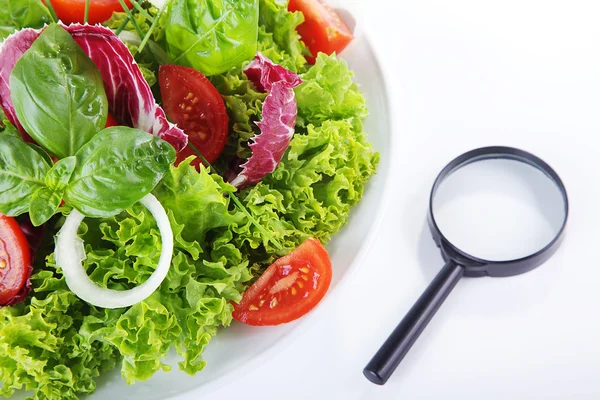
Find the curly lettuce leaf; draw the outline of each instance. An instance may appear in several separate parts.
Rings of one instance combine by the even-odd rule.
[[[319,127],[309,126],[306,135],[295,135],[285,156],[277,169],[255,186],[242,192],[245,205],[260,224],[282,243],[286,251],[290,251],[309,237],[316,237],[323,243],[328,243],[332,235],[339,231],[347,222],[351,209],[362,197],[367,182],[375,172],[379,159],[378,153],[374,153],[363,134],[354,130],[349,119],[340,121],[328,121]],[[258,233],[252,225],[236,228],[238,235],[237,240],[239,245],[247,244],[254,248],[258,248]],[[275,249],[266,247],[265,261],[270,263],[274,259],[267,255],[275,253]]]
[[[375,172],[380,156],[373,151],[363,131],[363,121],[367,114],[365,100],[344,60],[323,54],[319,56],[316,64],[300,75],[304,83],[294,90],[302,100],[298,99],[298,114],[303,116],[302,124],[298,121],[295,134],[286,153],[277,169],[254,187],[242,191],[242,196],[249,211],[283,246],[285,251],[290,251],[310,236],[318,237],[324,244],[347,222],[352,207],[358,203],[370,178]],[[251,126],[260,118],[264,99],[255,87],[236,74],[218,79],[219,86],[231,94],[225,97],[233,125],[233,130],[230,149],[235,146],[237,156],[243,158],[252,132]],[[251,224],[236,228],[237,242],[240,246],[248,246],[251,255],[251,265],[257,269],[274,260],[277,250],[268,244],[261,246],[261,235]]]
[[[298,104],[298,118],[297,123],[299,127],[306,127],[310,124],[317,126],[329,120],[351,119],[355,130],[362,131],[362,122],[368,114],[364,97],[353,79],[353,75],[344,59],[339,59],[334,55],[329,56],[322,53],[317,56],[316,63],[305,73],[300,76],[304,83],[295,90]]]
[[[205,367],[202,352],[219,328],[232,322],[230,301],[238,301],[249,280],[277,258],[289,252],[311,235],[325,243],[351,218],[351,209],[361,198],[368,180],[375,172],[379,157],[368,144],[361,126],[366,112],[365,101],[344,61],[322,55],[310,70],[303,60],[305,48],[293,29],[302,17],[287,11],[283,0],[260,0],[259,49],[277,63],[301,74],[304,84],[297,88],[299,119],[296,133],[278,168],[256,185],[237,194],[253,217],[284,247],[277,250],[251,222],[232,205],[229,198],[235,189],[204,169],[198,172],[186,162],[171,170],[153,192],[167,209],[174,230],[175,246],[172,268],[160,289],[145,301],[128,309],[108,310],[92,308],[69,292],[50,255],[45,262],[42,256],[32,278],[33,296],[30,301],[0,310],[0,395],[9,396],[17,389],[31,389],[35,399],[61,398],[72,399],[95,390],[97,376],[117,365],[128,382],[147,379],[158,370],[172,368],[162,361],[168,349],[174,347],[182,358],[178,367],[193,375]],[[101,285],[115,289],[132,287],[145,281],[152,273],[159,251],[159,234],[152,217],[142,208],[134,207],[117,216],[100,220],[86,219],[80,230],[86,244],[87,257],[85,265],[91,277]],[[255,122],[260,120],[265,94],[259,92],[244,74],[242,64],[211,78],[225,99],[232,124],[227,156],[249,157],[248,140],[258,132]],[[47,223],[48,234],[45,243],[51,248],[56,227]]]
[[[302,13],[298,12],[289,12],[287,9],[288,0],[260,0],[259,27],[259,51],[269,58],[275,63],[295,72],[302,72],[306,67],[307,63],[305,56],[309,55],[309,51],[296,30],[297,26],[304,22],[304,17]]]
[[[122,377],[129,383],[148,379],[157,371],[172,368],[162,361],[171,347],[182,357],[178,367],[190,374],[195,374],[205,366],[201,353],[219,328],[231,324],[232,301],[239,301],[246,282],[251,279],[247,258],[233,243],[233,228],[246,219],[238,210],[230,211],[229,199],[224,195],[233,189],[219,178],[189,166],[189,160],[173,170],[156,190],[157,198],[166,205],[174,233],[175,245],[173,260],[169,274],[159,289],[152,296],[128,309],[98,309],[80,300],[68,290],[61,272],[50,255],[32,278],[33,296],[29,304],[0,309],[0,379],[3,383],[0,395],[9,396],[19,389],[34,390],[34,398],[74,398],[78,395],[95,391],[95,378],[105,370],[120,364]],[[160,236],[153,217],[142,207],[136,206],[117,216],[104,219],[85,219],[80,231],[87,248],[84,265],[91,279],[103,287],[115,289],[126,289],[139,285],[148,279],[157,264],[160,253]]]

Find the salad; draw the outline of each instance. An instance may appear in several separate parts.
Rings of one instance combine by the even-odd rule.
[[[336,56],[352,39],[352,34],[333,10],[319,0],[171,0],[160,3],[133,0],[0,0],[0,317],[0,395],[10,397],[22,389],[31,391],[34,399],[72,399],[95,392],[97,376],[117,367],[128,384],[149,379],[156,371],[173,369],[162,361],[171,349],[181,357],[177,367],[193,376],[206,366],[201,354],[217,331],[236,320],[251,325],[276,325],[298,319],[315,307],[327,292],[334,271],[324,246],[347,221],[379,161],[362,128],[368,109],[345,61]]]

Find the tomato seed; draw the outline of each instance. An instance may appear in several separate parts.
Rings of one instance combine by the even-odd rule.
[[[300,288],[302,289],[304,286],[304,284],[300,281],[297,282],[297,283]]]
[[[270,303],[270,307],[273,308],[277,306],[278,304],[278,300],[275,298],[273,298]]]
[[[310,269],[306,267],[302,267],[304,268],[300,268],[299,270],[304,273],[309,273],[310,271]]]
[[[249,308],[249,310],[254,311],[258,310],[258,307],[254,305],[250,305]]]
[[[192,92],[188,92],[188,95],[187,93],[186,99],[190,100],[188,99],[190,99],[194,96]]]
[[[0,269],[4,269],[7,265],[6,261],[4,259],[0,259]]]
[[[292,286],[291,293],[292,295],[296,295],[297,293],[297,289],[293,287]]]
[[[194,97],[196,98],[193,98],[191,102],[193,103],[191,104],[195,104],[199,101],[198,97]]]
[[[307,277],[309,276],[303,275],[302,274],[301,278],[306,281],[308,281],[309,278]]]

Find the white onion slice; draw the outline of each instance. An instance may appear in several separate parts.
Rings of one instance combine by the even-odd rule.
[[[156,269],[146,282],[130,290],[122,291],[102,288],[91,280],[83,267],[82,262],[86,255],[83,249],[83,242],[77,235],[78,229],[84,217],[81,213],[74,209],[67,218],[56,239],[55,259],[57,264],[62,270],[69,288],[73,293],[83,300],[98,307],[107,308],[119,308],[128,307],[140,302],[150,296],[159,287],[166,277],[170,267],[173,251],[173,234],[167,214],[158,200],[153,195],[148,194],[140,201],[150,212],[155,218],[161,235],[162,251]]]

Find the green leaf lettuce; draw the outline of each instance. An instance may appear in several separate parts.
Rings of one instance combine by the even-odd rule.
[[[64,220],[56,215],[47,225],[47,262],[41,256],[32,279],[34,296],[27,302],[0,310],[0,395],[9,396],[19,389],[33,390],[35,399],[74,398],[95,391],[95,377],[116,366],[128,383],[148,379],[157,371],[172,369],[163,361],[170,348],[175,348],[180,357],[179,368],[190,374],[198,373],[205,366],[201,353],[219,328],[231,324],[232,301],[238,301],[248,284],[275,259],[289,252],[309,237],[316,237],[326,244],[351,217],[351,209],[361,198],[370,177],[375,173],[379,155],[372,150],[362,128],[367,112],[364,99],[345,62],[333,56],[319,55],[315,66],[305,64],[306,49],[294,29],[302,20],[301,14],[287,12],[285,0],[260,0],[258,47],[264,54],[285,67],[300,73],[304,83],[296,89],[298,104],[298,122],[295,135],[278,168],[258,184],[238,193],[220,177],[203,169],[199,172],[185,162],[169,170],[153,192],[167,211],[174,231],[175,248],[170,272],[158,291],[146,300],[127,309],[108,310],[95,308],[80,300],[68,291],[62,275],[53,260],[52,236]],[[79,232],[86,244],[85,268],[92,279],[103,287],[126,289],[141,284],[151,275],[160,253],[160,235],[150,214],[142,206],[136,205],[117,215],[102,219],[85,219]],[[219,167],[223,171],[234,157],[248,158],[248,141],[258,132],[254,123],[260,119],[265,94],[258,92],[242,72],[243,64],[209,78],[223,95],[230,118],[230,139]],[[277,250],[231,201],[231,195],[237,195],[249,212],[284,248]],[[164,37],[153,37],[159,44]]]

